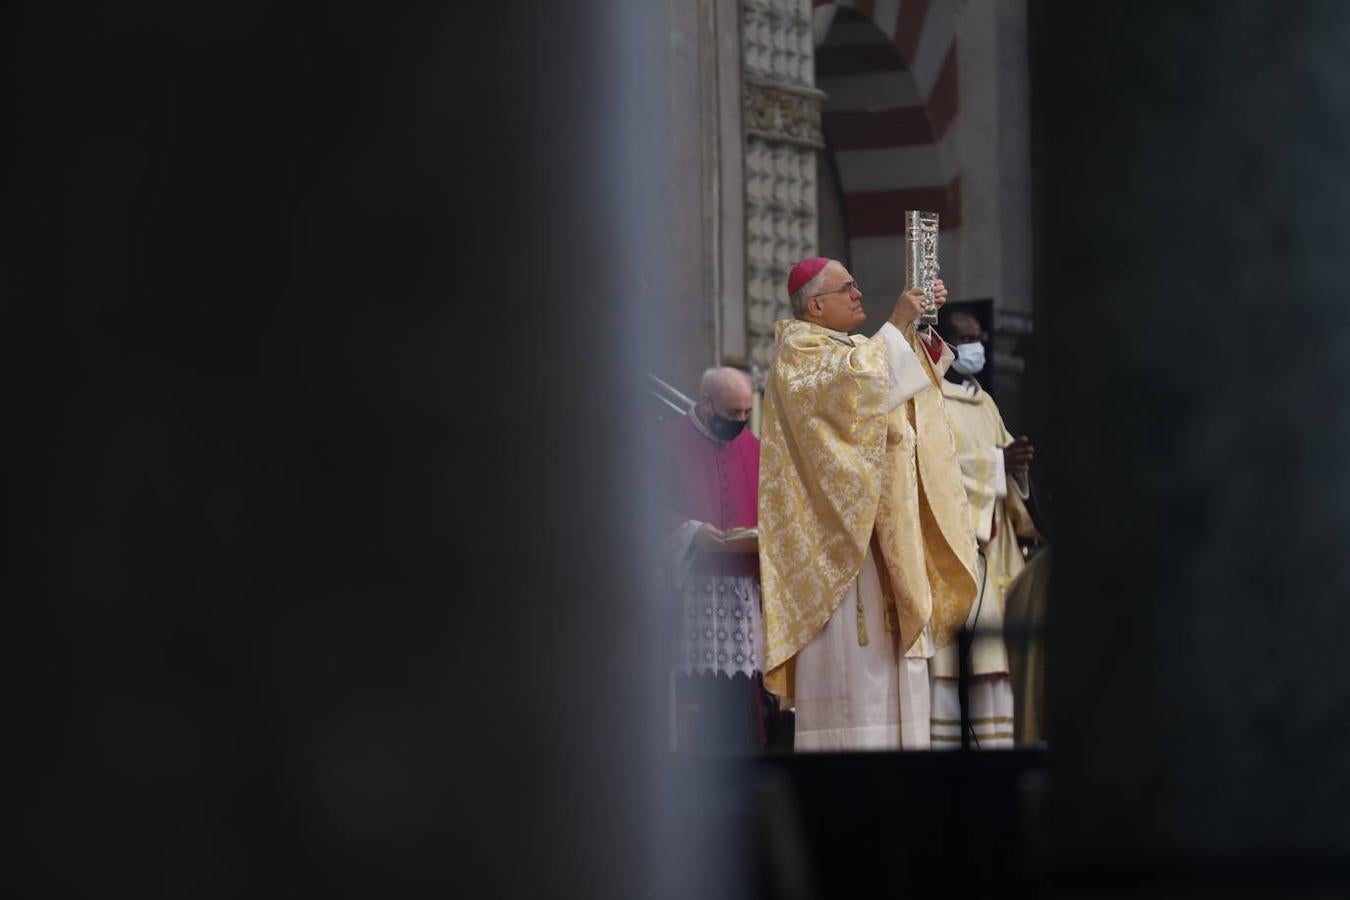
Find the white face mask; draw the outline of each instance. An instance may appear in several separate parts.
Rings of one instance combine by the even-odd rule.
[[[977,342],[973,342],[955,346],[956,358],[950,366],[957,372],[968,376],[972,376],[979,373],[986,365],[984,344]]]

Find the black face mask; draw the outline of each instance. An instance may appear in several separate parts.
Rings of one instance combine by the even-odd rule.
[[[722,441],[729,441],[737,437],[746,425],[746,421],[725,419],[713,411],[709,414],[708,427],[713,436]]]

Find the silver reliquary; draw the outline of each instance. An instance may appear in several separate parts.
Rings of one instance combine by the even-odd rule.
[[[938,251],[939,213],[924,211],[905,211],[905,290],[918,286],[924,293],[924,307],[916,323],[916,328],[936,325],[938,320],[933,281],[939,276]]]

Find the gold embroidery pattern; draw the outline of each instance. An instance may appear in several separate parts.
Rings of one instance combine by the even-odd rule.
[[[1010,716],[994,716],[990,717],[981,717],[969,719],[972,725],[991,724],[1013,724],[1014,719]],[[959,727],[961,723],[960,719],[956,719],[938,718],[934,717],[930,721],[933,726],[954,726]]]
[[[766,385],[759,502],[761,574],[764,615],[766,685],[777,694],[789,695],[787,662],[824,627],[858,573],[874,528],[879,539],[878,566],[888,603],[897,609],[902,652],[912,646],[930,620],[937,648],[949,644],[966,620],[975,595],[975,540],[938,378],[925,350],[915,349],[933,385],[886,415],[890,370],[884,340],[844,343],[836,333],[805,322],[788,320],[776,324],[778,351]]]
[[[909,341],[935,389],[921,391],[890,414],[891,460],[886,469],[876,526],[899,617],[901,653],[911,649],[927,624],[937,650],[951,643],[966,621],[977,591],[975,575],[976,543],[956,454],[955,442],[939,386],[941,380],[928,355],[911,332]]]
[[[886,448],[885,402],[891,380],[884,342],[867,340],[857,347],[842,343],[833,332],[802,321],[786,320],[776,324],[777,355],[766,384],[761,456],[761,478],[758,504],[761,538],[761,594],[764,599],[765,672],[780,668],[823,628],[858,574],[875,521]]]
[[[859,646],[867,646],[869,642],[864,611],[863,602],[860,584],[859,583],[855,592],[856,600],[857,636]]]
[[[1011,741],[1014,737],[1012,731],[996,731],[991,733],[976,734],[974,739],[983,741],[998,740],[1007,740]],[[930,743],[958,744],[962,742],[960,735],[942,735],[934,734],[930,736]]]

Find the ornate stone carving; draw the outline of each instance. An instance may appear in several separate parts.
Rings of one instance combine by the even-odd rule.
[[[745,129],[748,135],[818,149],[824,147],[821,125],[821,106],[825,98],[824,92],[810,88],[794,88],[747,78],[743,83]]]
[[[746,146],[746,214],[747,324],[752,364],[767,366],[773,357],[773,322],[789,315],[785,284],[787,272],[795,261],[816,252],[816,162],[814,149],[749,137]]]
[[[812,18],[811,0],[742,0],[742,31],[743,69],[747,76],[778,83],[809,87],[814,84]]]
[[[788,269],[798,259],[815,254],[817,241],[816,151],[823,146],[820,109],[826,95],[814,88],[814,53],[811,0],[742,0],[743,119],[745,132],[746,322],[751,367],[767,367],[773,358],[773,323],[790,315],[785,283]]]

